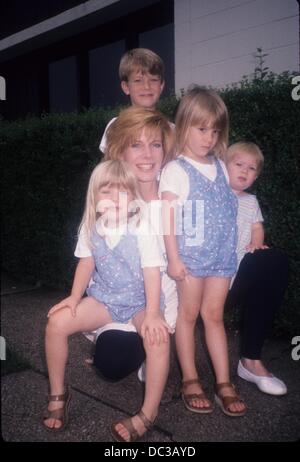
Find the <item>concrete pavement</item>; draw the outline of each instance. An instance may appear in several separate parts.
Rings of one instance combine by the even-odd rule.
[[[44,331],[47,320],[46,315],[48,308],[66,295],[64,292],[40,287],[30,287],[10,279],[6,276],[2,282],[2,323],[1,334],[9,348],[28,362],[31,366],[23,371],[11,373],[1,377],[2,398],[2,438],[8,442],[114,442],[109,431],[109,426],[112,421],[134,414],[141,406],[144,391],[135,373],[117,383],[108,382],[99,377],[94,368],[85,363],[91,352],[91,344],[82,334],[74,335],[70,340],[70,354],[67,370],[67,379],[73,390],[69,416],[69,425],[63,432],[55,433],[46,430],[42,424],[42,412],[46,404],[47,386],[47,373],[44,352]],[[197,415],[186,410],[180,398],[180,374],[173,347],[172,353],[170,375],[160,408],[160,412],[153,429],[139,441],[166,444],[173,442],[286,442],[299,440],[300,430],[300,370],[299,363],[291,358],[291,339],[287,338],[273,339],[267,342],[264,354],[266,364],[274,374],[284,380],[288,388],[288,395],[281,397],[274,397],[260,392],[254,385],[244,381],[235,374],[238,358],[238,333],[229,331],[229,345],[232,379],[249,407],[247,414],[241,418],[231,418],[224,415],[216,405],[211,415]],[[210,398],[213,399],[213,374],[201,340],[201,329],[197,329],[197,361],[201,378]]]

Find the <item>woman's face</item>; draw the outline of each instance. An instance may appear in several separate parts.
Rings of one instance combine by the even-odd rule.
[[[122,153],[122,159],[130,164],[138,181],[143,183],[156,182],[159,171],[160,171],[164,155],[162,136],[160,130],[151,132],[144,129],[137,137]]]

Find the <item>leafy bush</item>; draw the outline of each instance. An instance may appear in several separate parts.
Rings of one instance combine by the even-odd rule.
[[[75,263],[73,253],[77,231],[84,205],[85,192],[90,172],[100,159],[100,153],[98,148],[99,138],[107,122],[116,112],[99,110],[76,114],[66,114],[44,115],[41,119],[35,118],[0,125],[0,135],[3,167],[2,234],[2,255],[4,268],[12,273],[30,280],[40,280],[43,284],[63,286],[70,283]]]
[[[40,281],[48,286],[65,287],[70,285],[74,272],[75,260],[73,254],[76,242],[77,229],[83,211],[85,194],[90,172],[100,159],[98,144],[107,122],[118,113],[120,108],[89,110],[79,114],[54,114],[12,122],[0,121],[0,143],[3,178],[2,185],[2,266],[10,273],[32,281]],[[285,331],[299,333],[300,313],[298,306],[300,298],[299,261],[299,231],[300,227],[299,212],[299,137],[300,103],[291,98],[291,74],[285,73],[280,75],[268,74],[265,78],[251,81],[245,79],[238,85],[225,88],[221,93],[228,107],[231,120],[231,142],[243,139],[256,142],[263,150],[265,157],[265,168],[255,185],[255,192],[258,196],[265,219],[267,244],[286,250],[290,260],[290,284],[284,308],[278,316],[278,326]],[[178,100],[173,96],[160,101],[159,108],[172,118]]]

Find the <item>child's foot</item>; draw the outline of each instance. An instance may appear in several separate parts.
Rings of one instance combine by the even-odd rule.
[[[212,405],[210,401],[206,396],[204,392],[200,382],[198,378],[194,379],[188,380],[182,382],[182,398],[186,408],[192,412],[201,413],[208,413],[212,412]]]
[[[57,429],[61,428],[62,424],[62,422],[60,419],[52,418],[44,418],[44,425],[49,428],[52,429]],[[58,401],[56,402],[50,402],[47,408],[47,411],[45,412],[49,411],[49,414],[54,415],[53,411],[55,411],[61,408],[63,403],[62,401]]]
[[[44,413],[43,422],[48,429],[56,431],[61,429],[65,427],[67,423],[68,419],[68,410],[71,397],[70,390],[69,392],[69,387],[66,387],[66,391],[62,394],[58,395],[49,395],[49,401],[48,406]]]
[[[233,417],[237,416],[241,416],[245,414],[247,409],[246,405],[236,392],[233,384],[225,382],[227,383],[222,383],[216,384],[216,393],[215,397],[216,401],[219,405],[224,413],[229,416]]]
[[[153,425],[155,418],[151,421],[145,415],[141,409],[134,417],[122,420],[111,425],[111,431],[112,435],[117,441],[122,442],[131,442],[135,441],[146,433]]]

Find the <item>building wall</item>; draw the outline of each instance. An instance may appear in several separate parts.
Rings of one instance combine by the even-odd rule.
[[[253,56],[259,46],[267,54],[265,66],[277,73],[287,70],[297,71],[299,67],[299,2],[292,0],[93,0],[83,1],[63,0],[64,7],[73,6],[65,11],[50,11],[51,1],[47,0],[36,14],[43,14],[43,21],[36,23],[37,17],[32,11],[35,0],[30,0],[19,9],[20,16],[27,7],[30,11],[24,17],[30,26],[16,33],[11,12],[7,10],[7,31],[13,34],[0,38],[0,75],[6,79],[6,101],[1,103],[0,112],[7,118],[22,117],[28,113],[37,114],[42,112],[79,110],[83,107],[111,106],[128,101],[122,94],[118,78],[118,67],[120,58],[125,50],[139,46],[151,48],[162,57],[166,65],[166,84],[163,96],[174,92],[178,93],[192,83],[221,87],[241,80],[244,75],[252,75],[257,62]],[[12,0],[12,6],[18,4]]]
[[[120,59],[126,50],[137,47],[150,48],[161,56],[166,66],[164,96],[174,92],[174,0],[90,0],[70,9],[0,40],[0,73],[6,80],[7,97],[5,102],[1,102],[0,112],[6,119],[12,119],[30,114],[39,114],[43,112],[67,112],[79,110],[87,107],[112,106],[130,101],[121,90],[118,73]]]
[[[297,0],[174,0],[175,31],[175,86],[177,93],[191,83],[221,87],[231,83],[240,81],[243,75],[252,75],[257,62],[253,55],[260,46],[267,55],[264,65],[274,72],[279,73],[286,70],[295,71],[299,70],[299,6]]]
[[[44,1],[36,0],[26,0],[25,9],[20,4],[20,0],[11,0],[7,1],[1,1],[1,5],[0,7],[2,24],[1,22],[0,39],[4,38],[41,22],[47,19],[57,15],[66,10],[74,7],[83,3],[82,0],[42,0]]]

